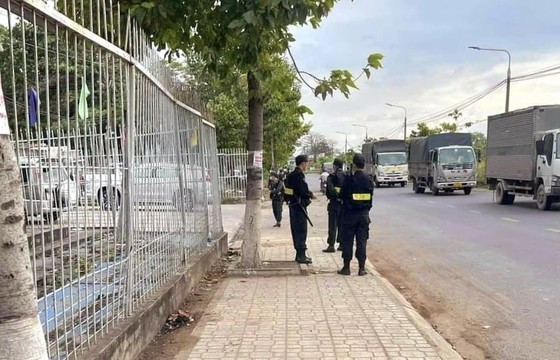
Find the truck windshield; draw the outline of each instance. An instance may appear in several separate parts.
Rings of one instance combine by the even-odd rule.
[[[474,163],[475,161],[474,154],[472,149],[464,148],[458,148],[454,149],[444,149],[440,150],[439,159],[440,164],[445,165],[461,164]]]
[[[400,165],[405,164],[407,163],[407,159],[406,154],[402,153],[403,154],[395,153],[393,154],[379,154],[378,157],[378,165],[384,166],[391,165]]]

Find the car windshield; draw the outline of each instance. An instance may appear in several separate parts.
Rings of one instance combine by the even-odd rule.
[[[440,164],[444,165],[463,164],[469,164],[475,162],[474,154],[472,149],[464,148],[458,148],[454,149],[444,149],[440,150],[439,159]]]
[[[407,163],[407,159],[406,154],[402,153],[403,154],[394,153],[396,154],[379,154],[378,157],[378,165],[384,166],[389,165],[402,165]]]

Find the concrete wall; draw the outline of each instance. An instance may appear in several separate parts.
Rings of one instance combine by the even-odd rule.
[[[118,327],[112,330],[101,340],[90,348],[80,359],[95,360],[109,359],[122,360],[135,360],[145,346],[146,347],[159,332],[169,314],[176,310],[183,302],[187,295],[200,280],[211,268],[228,250],[228,236],[225,232],[209,249],[193,260],[190,266],[181,274],[175,277],[156,295],[141,308],[137,310],[132,317],[121,322]]]

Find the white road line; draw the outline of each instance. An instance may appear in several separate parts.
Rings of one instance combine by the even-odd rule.
[[[549,228],[545,230],[549,232],[560,233],[560,229]]]
[[[481,214],[481,212],[479,211],[473,210],[469,210],[469,212],[476,214]]]
[[[515,223],[518,223],[519,221],[520,220],[509,218],[504,218],[506,217],[500,219],[503,221]]]

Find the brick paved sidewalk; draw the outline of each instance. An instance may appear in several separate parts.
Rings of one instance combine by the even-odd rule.
[[[311,228],[308,240],[309,254],[313,259],[312,274],[307,276],[289,276],[228,278],[224,281],[192,334],[198,341],[193,348],[186,349],[178,355],[176,359],[309,359],[389,359],[412,360],[461,359],[459,355],[424,321],[368,263],[370,275],[357,277],[357,262],[353,261],[352,276],[340,276],[335,273],[342,265],[341,253],[326,254],[321,251],[325,244],[322,234],[326,234],[326,203],[319,199],[310,209],[310,214],[316,222],[315,227]],[[293,260],[294,256],[288,222],[280,229],[270,229],[265,221],[262,244],[264,261],[278,261]]]

